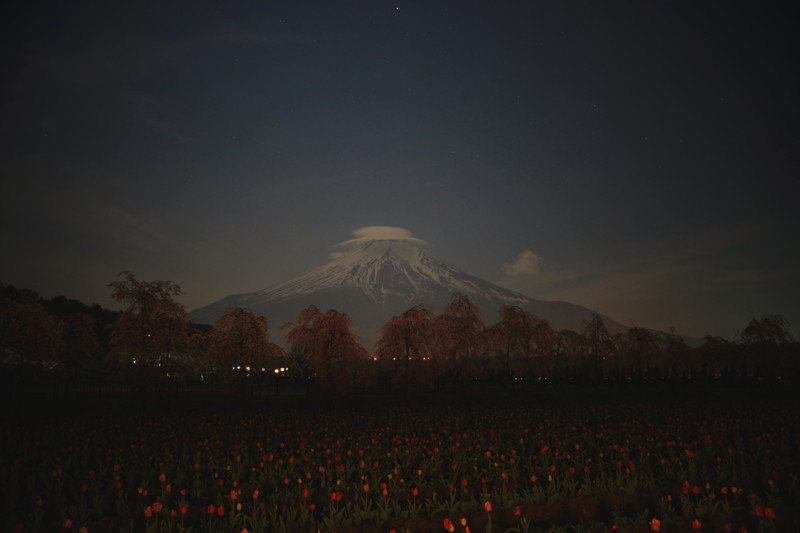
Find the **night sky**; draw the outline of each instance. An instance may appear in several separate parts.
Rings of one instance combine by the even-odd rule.
[[[365,226],[395,226],[429,243],[428,252],[472,274],[539,299],[569,301],[597,310],[624,324],[731,338],[755,315],[780,314],[800,333],[800,215],[792,181],[800,168],[796,30],[790,13],[751,3],[739,7],[711,2],[328,2],[178,2],[24,3],[3,14],[3,77],[0,116],[2,180],[0,282],[115,308],[106,285],[127,269],[142,280],[171,279],[184,289],[180,300],[190,311],[227,295],[264,289],[326,262],[337,245]]]

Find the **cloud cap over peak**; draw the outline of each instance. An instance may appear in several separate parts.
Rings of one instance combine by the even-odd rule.
[[[334,245],[333,248],[348,247],[358,243],[376,240],[382,240],[405,241],[423,245],[429,245],[428,241],[414,237],[410,231],[404,228],[389,226],[365,226],[357,229],[351,233],[354,238]]]

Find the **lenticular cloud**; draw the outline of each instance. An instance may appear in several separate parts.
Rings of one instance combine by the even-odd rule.
[[[383,226],[366,226],[357,229],[352,232],[354,238],[337,244],[332,248],[348,247],[361,242],[376,240],[384,240],[407,241],[423,245],[429,245],[427,241],[414,237],[410,231],[401,227]]]

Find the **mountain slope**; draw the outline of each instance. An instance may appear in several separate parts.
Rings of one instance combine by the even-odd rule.
[[[406,240],[383,239],[356,242],[329,263],[271,288],[250,293],[231,295],[189,314],[194,322],[213,323],[222,316],[227,308],[246,308],[270,320],[272,340],[281,341],[284,333],[276,329],[283,323],[295,320],[300,311],[312,304],[325,311],[332,308],[350,315],[354,322],[354,330],[369,349],[378,338],[380,326],[409,308],[424,303],[432,306],[439,313],[456,292],[468,295],[481,310],[484,323],[491,324],[497,321],[497,311],[504,305],[516,305],[550,321],[554,328],[580,330],[583,322],[591,318],[592,310],[564,302],[549,302],[536,300],[465,273],[428,254],[414,243]],[[627,329],[607,318],[606,325],[611,332]]]

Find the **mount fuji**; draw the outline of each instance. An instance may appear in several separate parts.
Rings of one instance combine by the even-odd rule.
[[[379,337],[379,328],[393,317],[419,304],[429,304],[438,314],[456,293],[466,294],[481,311],[484,322],[488,325],[498,321],[498,310],[504,305],[514,305],[549,321],[556,330],[569,329],[580,331],[583,323],[591,318],[593,311],[584,307],[564,302],[537,300],[478,278],[451,266],[424,251],[418,244],[422,240],[402,238],[358,239],[344,243],[345,250],[328,263],[278,285],[254,292],[232,295],[191,312],[190,318],[197,323],[212,323],[222,317],[227,308],[244,308],[267,318],[272,326],[271,335],[276,342],[282,340],[283,333],[276,329],[282,324],[296,319],[300,311],[313,304],[323,311],[333,309],[347,314],[353,319],[353,330],[369,349]],[[605,324],[611,333],[628,329],[604,316]]]

